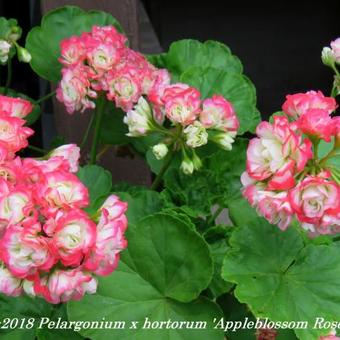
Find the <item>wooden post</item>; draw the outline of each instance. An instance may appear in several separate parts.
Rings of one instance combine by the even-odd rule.
[[[86,10],[96,9],[111,13],[121,24],[128,37],[131,48],[139,50],[138,4],[138,0],[42,0],[41,3],[42,12],[44,13],[61,6],[70,5],[74,5]],[[114,183],[120,181],[126,181],[135,184],[149,185],[151,181],[151,175],[147,166],[143,160],[137,156],[131,158],[131,154],[127,153],[122,157],[120,151],[117,156],[117,147],[113,147],[105,155],[101,161],[101,164],[111,171]],[[55,121],[58,134],[64,136],[67,142],[80,144],[83,135],[85,131],[92,113],[87,110],[83,114],[77,113],[73,115],[68,115],[63,105],[54,99],[53,102]]]
[[[100,10],[110,13],[120,22],[123,28],[129,39],[130,45],[133,49],[139,49],[139,40],[138,17],[138,0],[41,0],[42,13],[45,13],[55,8],[67,5],[74,5],[79,7],[85,10],[89,10],[93,9]]]

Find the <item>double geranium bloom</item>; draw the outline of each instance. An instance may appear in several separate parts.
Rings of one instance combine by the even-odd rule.
[[[340,231],[340,190],[338,178],[335,174],[337,170],[326,165],[327,157],[318,160],[317,149],[321,139],[329,143],[333,142],[333,150],[329,156],[340,147],[339,118],[329,115],[337,108],[334,98],[324,96],[321,92],[310,91],[288,96],[282,107],[284,116],[274,116],[273,123],[261,122],[256,131],[257,137],[250,141],[247,152],[247,171],[243,174],[241,179],[244,186],[243,193],[250,203],[270,222],[284,229],[290,225],[294,216],[301,224],[305,228],[316,234],[326,234]]]
[[[83,209],[89,205],[89,192],[75,174],[78,170],[79,148],[72,144],[62,146],[52,151],[44,159],[20,158],[14,153],[27,146],[27,139],[34,131],[24,126],[24,118],[32,109],[32,105],[26,100],[0,96],[0,292],[12,296],[18,296],[25,292],[30,295],[42,297],[53,304],[81,298],[85,293],[95,293],[97,285],[95,275],[108,275],[115,269],[118,263],[120,251],[127,246],[124,234],[127,224],[125,213],[127,204],[114,195],[110,196],[100,208],[95,218],[91,218]]]
[[[303,139],[301,135],[296,133],[290,125],[287,117],[275,116],[273,124],[266,122],[261,122],[256,129],[257,138],[251,139],[247,153],[247,171],[250,177],[258,181],[267,180],[267,187],[270,190],[275,190],[291,188],[295,183],[294,178],[294,174],[301,171],[312,156],[311,143],[308,139]]]

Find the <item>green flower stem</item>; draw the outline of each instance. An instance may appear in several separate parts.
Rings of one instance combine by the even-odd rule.
[[[103,156],[112,146],[113,145],[108,145],[110,144],[106,145],[100,150],[100,151],[97,156],[96,160],[99,161]]]
[[[2,94],[6,95],[11,84],[12,76],[12,63],[11,58],[8,59],[7,68],[7,78],[5,86],[4,93]]]
[[[95,116],[94,112],[93,114],[91,114],[90,120],[84,135],[82,141],[80,145],[80,149],[82,150],[85,146],[87,142],[89,135],[90,132],[93,126]]]
[[[152,131],[154,132],[158,132],[163,134],[166,135],[173,137],[174,137],[174,133],[173,133],[170,131],[160,126],[155,123],[153,123],[152,126]]]
[[[169,151],[168,155],[167,155],[164,163],[160,170],[159,174],[157,176],[153,182],[151,186],[151,190],[156,190],[159,186],[160,183],[166,171],[169,167],[171,163],[172,159],[173,161],[174,151],[172,147]]]
[[[335,168],[331,167],[330,169],[331,171],[332,177],[338,185],[339,183],[340,185],[340,171]]]
[[[336,65],[333,63],[331,67],[334,71],[337,76],[340,77],[340,74],[338,70],[337,69]]]
[[[90,164],[96,164],[97,151],[98,143],[99,143],[100,129],[102,122],[103,114],[105,110],[106,104],[106,100],[104,96],[100,96],[98,99],[97,106],[95,112],[95,123],[94,132],[91,150],[90,153]]]
[[[48,94],[40,98],[35,101],[35,104],[39,104],[44,101],[52,97],[56,94],[56,91],[53,91]]]
[[[339,82],[340,80],[340,74],[338,70],[337,69],[336,65],[333,63],[331,66],[331,67],[334,71],[336,75],[333,84],[331,92],[331,97],[336,98],[338,94],[338,89],[337,82]]]
[[[340,185],[340,177],[336,175],[335,176],[333,172],[332,175],[332,176],[335,182],[339,185]]]
[[[320,139],[314,138],[316,139],[312,139],[313,149],[314,155],[314,159],[317,160],[318,158],[318,146],[320,142]]]
[[[30,145],[29,144],[27,148],[42,154],[46,154],[47,152],[47,151],[41,148],[40,148]]]
[[[336,96],[337,98],[337,87],[334,81],[331,92],[331,97],[335,98]]]

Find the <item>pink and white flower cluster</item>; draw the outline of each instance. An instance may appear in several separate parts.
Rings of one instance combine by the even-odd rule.
[[[75,174],[78,170],[79,148],[73,144],[61,146],[51,152],[44,159],[22,158],[14,154],[27,146],[27,138],[34,133],[30,128],[25,127],[23,118],[33,109],[30,103],[22,99],[0,96],[0,292],[12,296],[18,296],[24,293],[35,296],[41,296],[53,304],[81,298],[85,293],[95,293],[97,285],[95,275],[106,275],[112,272],[117,265],[120,251],[127,246],[124,234],[127,225],[125,214],[127,204],[114,195],[109,197],[98,211],[98,219],[94,220],[83,210],[89,203],[89,192]]]
[[[140,97],[133,110],[128,111],[124,121],[129,127],[129,135],[137,137],[145,135],[154,128],[158,131],[166,118],[170,121],[175,130],[180,131],[180,135],[186,147],[193,149],[201,146],[207,144],[209,139],[217,143],[226,150],[230,150],[239,126],[239,121],[231,103],[223,97],[219,95],[215,95],[211,98],[202,100],[200,92],[195,88],[183,83],[170,84],[170,78],[166,70],[159,70],[158,78],[154,82],[146,98]],[[154,127],[158,123],[158,129]]]
[[[239,121],[231,103],[222,96],[216,94],[211,98],[201,100],[200,93],[197,89],[181,83],[165,85],[157,85],[157,81],[148,98],[150,105],[150,110],[155,118],[157,116],[159,122],[164,121],[165,117],[174,125],[175,135],[179,130],[181,134],[183,159],[181,166],[182,171],[187,174],[190,174],[201,166],[201,161],[195,153],[193,149],[203,146],[210,140],[216,143],[225,150],[231,150],[235,138],[239,127]],[[188,152],[193,155],[188,157]]]
[[[182,160],[181,168],[184,173],[190,174],[195,170],[199,169],[202,164],[194,149],[202,146],[208,143],[208,140],[215,142],[222,148],[230,151],[239,127],[239,121],[233,108],[232,104],[221,95],[215,95],[211,98],[202,100],[198,90],[185,84],[177,83],[176,84],[156,86],[148,98],[153,108],[154,115],[159,116],[161,122],[166,116],[175,127],[174,130],[181,131],[183,162]],[[193,154],[188,157],[188,153]]]
[[[302,226],[313,234],[327,234],[340,232],[340,184],[332,174],[332,168],[326,167],[325,159],[318,159],[317,154],[318,145],[321,139],[333,145],[333,151],[339,148],[339,119],[330,115],[337,108],[334,98],[324,96],[321,92],[310,91],[287,96],[286,100],[282,107],[284,115],[280,116],[274,116],[273,123],[261,122],[258,126],[256,131],[257,137],[250,141],[247,152],[247,164],[246,169],[241,178],[243,186],[243,194],[254,208],[272,224],[276,224],[283,230],[287,228],[295,217]]]
[[[235,137],[239,126],[239,121],[233,108],[232,104],[221,95],[215,95],[211,98],[202,100],[200,92],[197,89],[186,84],[179,83],[164,85],[165,84],[158,85],[157,81],[148,98],[149,101],[152,105],[154,114],[159,117],[158,121],[163,121],[165,116],[174,124],[179,124],[184,127],[193,126],[198,123],[205,129],[210,129],[227,133],[232,137]]]
[[[166,69],[158,69],[148,62],[144,56],[134,51],[126,46],[126,38],[111,26],[102,27],[94,26],[91,32],[72,37],[62,41],[60,62],[63,64],[62,79],[57,90],[57,97],[65,106],[69,113],[95,107],[94,101],[97,97],[99,92],[104,92],[108,100],[113,101],[115,105],[125,111],[124,123],[128,125],[129,131],[128,135],[134,137],[143,136],[153,131],[164,132],[163,123],[166,117],[176,129],[175,137],[181,139],[184,148],[191,149],[202,146],[208,142],[208,138],[226,150],[230,150],[240,124],[232,104],[220,95],[215,95],[211,98],[202,100],[200,92],[195,88],[183,83],[170,84],[170,76]],[[181,169],[194,169],[199,162],[192,161],[196,156],[192,150],[192,159],[188,158],[187,151],[183,150],[184,161],[192,165]],[[168,138],[160,144],[175,144],[173,139]],[[159,158],[160,152],[154,155]],[[157,146],[152,150],[158,150]],[[163,157],[167,154],[163,152]]]
[[[104,27],[94,26],[90,32],[84,32],[79,36],[73,36],[61,42],[61,56],[58,60],[63,64],[62,75],[62,79],[57,90],[57,98],[64,103],[68,112],[72,113],[79,110],[84,111],[85,109],[95,107],[94,99],[97,98],[97,91],[103,91],[106,93],[107,99],[115,102],[116,106],[121,108],[125,111],[131,110],[141,96],[147,94],[154,80],[157,76],[158,70],[147,61],[144,56],[134,51],[126,46],[126,37],[118,32],[113,26],[106,26]]]

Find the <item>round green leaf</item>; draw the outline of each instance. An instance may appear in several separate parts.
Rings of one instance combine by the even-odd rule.
[[[274,117],[279,116],[287,117],[289,120],[290,116],[289,118],[283,111],[278,111],[276,112],[275,112],[270,116],[268,120],[270,124],[271,122],[271,125],[274,121]]]
[[[96,201],[98,203],[98,199],[110,193],[112,185],[112,178],[110,172],[101,167],[97,165],[87,165],[80,168],[77,175],[83,184],[88,188],[90,197],[90,205],[87,209],[91,211],[99,208],[95,206]]]
[[[245,304],[241,304],[235,297],[233,294],[224,294],[217,299],[218,304],[220,305],[222,309],[224,314],[224,318],[229,321],[229,320],[235,322],[239,321],[243,322],[247,318],[252,321],[256,321],[254,317]],[[255,329],[240,329],[236,331],[231,330],[227,330],[226,335],[228,340],[255,340]]]
[[[256,91],[254,86],[250,80],[245,76],[240,74],[227,72],[221,69],[210,67],[203,68],[194,66],[188,69],[180,76],[180,81],[186,83],[199,89],[201,93],[202,98],[210,97],[215,94],[219,94],[223,96],[233,104],[237,115],[240,121],[240,126],[238,134],[242,134],[248,131],[253,132],[260,121],[260,115],[256,107]]]
[[[158,68],[166,68],[166,57],[167,53],[163,53],[159,54],[151,55],[146,55],[146,57],[150,63],[151,63]]]
[[[240,138],[237,138],[231,151],[219,150],[208,157],[205,156],[203,169],[194,173],[192,176],[185,175],[176,168],[171,169],[164,175],[165,185],[168,193],[173,201],[180,205],[188,205],[201,215],[210,215],[212,205],[218,203],[221,205],[233,204],[235,198],[240,194],[241,186],[240,178],[242,173],[245,169],[246,151],[248,140]]]
[[[159,193],[157,192],[145,189],[145,190],[134,192],[129,193],[123,192],[117,192],[116,194],[124,201],[128,203],[128,207],[126,215],[130,224],[135,224],[145,217],[160,211],[162,208],[163,204]]]
[[[161,212],[179,218],[189,226],[191,227],[191,229],[197,231],[196,226],[193,220],[197,218],[197,216],[193,216],[191,215],[196,215],[196,211],[195,213],[190,207],[184,206],[178,207],[175,206],[171,207],[163,208]]]
[[[112,102],[108,102],[108,109],[105,111],[103,119],[103,124],[101,124],[100,135],[101,140],[102,144],[106,144],[119,145],[127,144],[131,139],[126,135],[128,132],[128,128],[126,124],[124,124],[123,120],[125,113],[120,109],[115,107]]]
[[[304,247],[302,237],[297,230],[291,228],[284,232],[266,222],[261,218],[240,227],[236,228],[230,240],[231,249],[227,253],[223,264],[222,275],[225,279],[238,284],[234,294],[240,302],[247,303],[254,315],[260,318],[269,318],[275,321],[308,321],[308,329],[298,329],[294,330],[299,339],[306,340],[318,339],[320,335],[329,332],[329,330],[313,328],[316,318],[322,317],[329,321],[337,320],[340,314],[340,250],[337,246],[315,245],[311,244]]]
[[[151,282],[154,287],[164,296],[175,299],[182,302],[187,302],[197,298],[200,292],[207,287],[211,279],[213,270],[212,261],[208,247],[206,243],[200,235],[191,229],[192,228],[179,219],[167,214],[156,214],[142,220],[138,225],[138,232],[133,233],[133,228],[128,232],[129,248],[129,252],[134,260],[135,267],[142,277]]]
[[[216,176],[210,171],[204,169],[196,172],[192,175],[186,175],[174,167],[167,172],[164,178],[165,182],[165,186],[173,201],[180,205],[186,205],[190,207],[199,214],[205,216],[210,215],[212,205],[214,204],[216,200],[221,194],[220,188],[216,184]]]
[[[72,329],[67,329],[49,328],[45,325],[44,327],[36,329],[37,340],[56,340],[54,339],[63,340],[78,340],[85,339],[78,333]],[[58,318],[62,321],[66,321],[68,320],[66,312],[66,304],[61,304],[56,308],[52,308],[52,312],[49,318],[55,322],[58,322]],[[22,339],[25,340],[27,339]]]
[[[144,219],[135,226],[129,225],[127,236],[129,244],[128,249],[123,253],[122,260],[117,270],[111,276],[99,278],[99,287],[97,295],[88,295],[82,300],[77,302],[73,301],[68,304],[68,315],[71,320],[92,320],[125,321],[124,329],[107,330],[91,329],[81,331],[82,335],[95,340],[103,340],[113,337],[117,339],[171,339],[175,340],[182,339],[188,340],[195,339],[223,339],[223,332],[213,329],[212,320],[221,316],[218,306],[209,300],[202,298],[197,299],[200,292],[208,286],[212,276],[212,262],[207,244],[198,234],[182,221],[175,217],[164,214],[155,214]],[[142,329],[146,318],[151,321],[207,321],[206,329]],[[130,328],[132,321],[140,321],[137,329]]]
[[[229,217],[234,225],[244,225],[253,220],[259,219],[255,209],[251,207],[248,201],[243,198],[241,190],[242,186],[240,178],[246,167],[246,151],[248,143],[248,140],[238,137],[231,151],[227,151],[221,150],[206,158],[206,168],[215,174],[216,185],[219,189],[220,195],[219,204],[227,206]]]
[[[158,67],[163,68],[167,68],[171,73],[175,79],[178,79],[181,74],[193,66],[202,67],[212,67],[232,73],[242,73],[242,64],[236,56],[232,55],[230,49],[225,45],[216,41],[207,41],[203,43],[197,40],[189,39],[185,39],[172,43],[167,53],[149,57],[149,60],[154,63]]]
[[[236,322],[238,321],[243,323],[247,317],[249,321],[257,322],[255,318],[249,310],[246,304],[242,304],[235,298],[233,294],[226,294],[219,297],[217,301],[221,307],[224,313],[224,319]],[[248,329],[246,328],[242,328],[235,331],[233,329],[229,329],[226,333],[227,340],[255,340],[255,334],[256,330],[253,328]],[[277,336],[274,340],[298,340],[293,330],[277,329]]]
[[[122,29],[118,21],[109,14],[101,11],[94,10],[87,12],[75,6],[65,6],[51,11],[44,16],[42,20],[41,26],[33,28],[26,37],[26,49],[30,52],[32,59],[30,63],[33,70],[41,77],[53,82],[58,82],[61,77],[60,71],[62,66],[58,61],[60,54],[60,41],[73,35],[79,35],[83,32],[89,32],[94,25],[102,26],[109,25],[113,25],[122,33]]]
[[[35,332],[41,317],[50,317],[53,307],[52,305],[39,298],[31,298],[27,296],[18,297],[14,298],[5,296],[1,294],[0,297],[0,317],[1,321],[0,338],[14,340],[35,340]],[[3,326],[3,320],[6,318],[13,319],[17,318],[19,321],[19,326],[12,329],[5,329]],[[25,321],[23,329],[19,329],[20,321],[25,318],[27,320],[33,318],[34,320],[32,329],[25,328],[29,321]]]
[[[146,160],[152,172],[158,175],[163,165],[166,161],[166,157],[160,160],[156,159],[156,158],[152,151],[151,147],[147,150],[146,155]],[[167,173],[168,173],[170,169],[174,169],[178,170],[182,161],[182,156],[180,152],[176,152],[174,155],[172,160],[166,172]]]
[[[24,120],[26,120],[26,125],[31,125],[39,118],[41,114],[41,110],[40,105],[36,104],[34,100],[26,95],[15,91],[11,89],[8,89],[6,95],[7,96],[15,98],[21,98],[27,100],[32,103],[33,107],[32,112],[25,117]],[[0,87],[0,94],[4,94],[4,87]]]
[[[130,138],[129,141],[137,152],[144,156],[150,149],[150,148],[156,144],[162,139],[162,135],[160,133],[154,132],[145,136],[134,138]]]
[[[200,298],[190,303],[183,303],[164,298],[135,272],[122,262],[112,276],[100,278],[98,294],[85,296],[81,301],[68,303],[68,313],[70,320],[91,321],[101,320],[116,322],[123,322],[123,329],[87,329],[79,332],[84,336],[94,340],[104,340],[113,338],[117,340],[133,339],[138,340],[157,340],[165,338],[171,340],[190,340],[194,339],[203,340],[223,340],[223,332],[213,329],[211,319],[221,317],[221,312],[216,304],[204,298]],[[160,321],[167,322],[169,319],[173,322],[180,321],[207,321],[207,329],[192,330],[188,329],[143,329],[145,321],[155,322]],[[138,321],[138,329],[131,329],[132,321]]]
[[[340,169],[340,148],[338,147],[337,149],[333,150],[335,141],[333,136],[332,141],[328,143],[323,140],[321,140],[318,146],[318,155],[320,159],[324,157],[330,153],[328,152],[333,152],[331,156],[332,157],[329,157],[326,163],[326,166],[332,168]]]
[[[210,244],[209,245],[212,256],[214,264],[214,271],[213,278],[209,286],[209,288],[214,296],[216,298],[225,293],[229,291],[235,284],[225,281],[221,276],[221,271],[223,260],[227,251],[228,247],[227,243],[225,239],[222,239]]]
[[[246,167],[246,152],[248,143],[248,139],[237,138],[230,151],[220,150],[205,159],[205,167],[214,173],[217,180],[219,188],[223,191],[223,198],[225,202],[233,201],[234,196],[239,194],[242,186],[240,178]]]
[[[252,208],[250,204],[242,195],[241,191],[240,191],[231,198],[228,197],[228,201],[227,201],[229,216],[234,225],[240,226],[249,224],[254,220],[259,219],[256,209]]]

